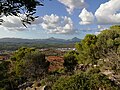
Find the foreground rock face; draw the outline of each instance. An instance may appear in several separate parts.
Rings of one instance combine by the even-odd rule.
[[[41,87],[30,88],[32,87],[28,87],[24,90],[46,90],[45,87],[47,86],[39,86]]]
[[[42,86],[41,85],[39,82],[27,82],[23,83],[23,84],[18,86],[18,89],[21,90],[47,90],[46,87],[47,89],[46,85]]]

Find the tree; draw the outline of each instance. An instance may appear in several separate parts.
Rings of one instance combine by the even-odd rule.
[[[120,25],[114,25],[116,26],[111,26],[110,29],[107,29],[103,31],[98,35],[97,36],[95,35],[86,35],[84,39],[79,43],[76,44],[76,48],[78,53],[79,53],[77,57],[78,61],[78,63],[81,63],[85,65],[88,64],[96,64],[98,64],[96,65],[100,67],[101,72],[109,76],[109,78],[115,82],[116,82],[116,84],[120,85],[119,82],[120,84]],[[90,67],[90,65],[89,66],[88,70]],[[106,72],[107,70],[107,74]]]
[[[107,54],[107,53],[111,52],[111,51],[116,53],[117,54],[118,54],[120,45],[120,26],[118,25],[114,25],[116,26],[111,26],[110,29],[105,30],[100,33],[100,34],[96,36],[97,35],[89,35],[91,34],[86,35],[84,39],[80,42],[75,44],[76,49],[79,54],[77,58],[78,59],[78,63],[81,63],[86,65],[89,64],[97,64],[97,60],[98,60],[105,57]]]
[[[31,82],[35,80],[39,80],[43,78],[47,73],[48,68],[49,66],[49,62],[45,60],[45,55],[40,53],[39,51],[34,49],[35,48],[25,48],[23,47],[21,48],[17,51],[14,53],[13,57],[10,58],[12,59],[8,61],[4,61],[0,63],[0,90],[18,90],[18,86],[21,85],[26,82]]]
[[[119,25],[117,26],[118,25],[110,27],[110,29],[102,31],[97,37],[98,37],[96,45],[97,45],[100,57],[104,57],[103,56],[111,51],[117,52],[117,50],[120,45],[120,27],[119,29],[120,26]]]
[[[66,73],[67,72],[71,72],[72,73],[77,65],[77,61],[76,56],[77,53],[75,51],[72,51],[68,52],[68,53],[64,55],[64,62],[63,64],[65,68]]]
[[[13,72],[15,72],[16,76],[20,77],[21,78],[26,78],[28,80],[34,79],[35,80],[41,79],[46,73],[49,65],[49,62],[46,61],[45,56],[46,55],[42,54],[38,51],[32,48],[20,48],[11,59],[12,59],[13,63]]]
[[[46,75],[48,71],[49,63],[47,60],[46,62],[45,55],[37,51],[34,52],[33,52],[26,54],[26,56],[24,58],[24,63],[23,67],[25,67],[24,70],[24,74],[26,77],[26,74],[28,79],[32,79],[35,80],[33,79],[37,80],[42,79],[42,78],[46,76],[44,75]]]
[[[112,79],[113,77],[115,81],[120,82],[120,25],[114,25],[116,26],[111,26],[110,29],[103,31],[96,37],[98,37],[96,45],[97,45],[100,57],[101,61],[102,59],[101,69],[104,73],[105,70],[109,70],[107,71],[111,72],[112,76]]]
[[[97,39],[96,35],[92,35],[88,34],[89,35],[86,35],[84,39],[79,43],[76,43],[75,47],[76,47],[78,53],[79,53],[77,57],[78,61],[78,63],[86,65],[91,64],[95,64],[97,60],[96,59],[98,58],[97,53],[97,49],[96,45]]]
[[[23,19],[21,20],[25,26],[24,22],[25,23],[26,23],[30,24],[32,20],[33,21],[34,21],[36,17],[34,15],[36,12],[36,7],[39,6],[43,6],[43,5],[42,1],[44,0],[0,0],[0,16],[5,15],[5,16],[12,15],[17,16]],[[21,14],[25,14],[26,18],[23,18],[19,15]],[[0,18],[0,22],[3,22],[2,18],[1,20]]]

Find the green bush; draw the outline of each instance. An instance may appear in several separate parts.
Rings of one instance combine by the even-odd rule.
[[[55,83],[52,88],[52,90],[100,90],[98,89],[105,90],[120,90],[120,88],[119,88],[104,75],[102,74],[97,73],[93,74],[89,74],[81,72],[83,73],[80,74],[71,76],[63,77],[59,78]]]

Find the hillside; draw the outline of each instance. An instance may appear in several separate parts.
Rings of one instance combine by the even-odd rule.
[[[52,37],[51,38],[45,39],[29,39],[15,38],[1,38],[0,40],[1,44],[2,42],[6,43],[4,42],[9,43],[7,42],[14,43],[41,43],[44,44],[42,43],[47,44],[54,44],[55,43],[60,44],[64,44],[65,43],[66,44],[79,42],[80,40],[80,39],[75,37],[71,39],[67,40],[63,39],[60,39]]]

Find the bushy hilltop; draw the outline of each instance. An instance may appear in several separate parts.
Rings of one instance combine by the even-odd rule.
[[[67,52],[64,56],[63,68],[50,72],[48,71],[49,65],[53,64],[48,61],[47,61],[44,54],[37,50],[32,48],[21,48],[14,53],[10,60],[1,62],[0,65],[0,89],[3,90],[15,90],[22,89],[27,87],[32,88],[40,87],[41,86],[45,86],[46,90],[120,90],[120,27],[119,25],[115,25],[103,31],[98,35],[92,35],[90,34],[86,35],[84,39],[75,45],[76,49],[75,51],[71,51]],[[32,86],[33,82],[37,86]]]

